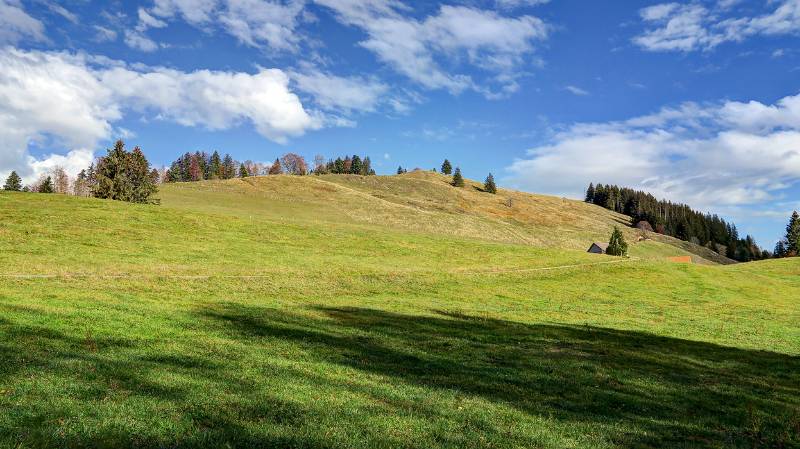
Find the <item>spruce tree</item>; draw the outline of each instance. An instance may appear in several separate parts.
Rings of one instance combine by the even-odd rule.
[[[245,178],[249,176],[249,174],[244,164],[245,163],[241,163],[239,169],[239,177],[241,178]]]
[[[51,176],[47,176],[46,178],[39,187],[38,192],[41,193],[54,193],[54,189],[52,181]]]
[[[351,166],[350,171],[351,174],[361,174],[362,168],[362,162],[359,156],[355,154],[352,158]]]
[[[797,211],[794,211],[786,228],[786,254],[790,256],[796,256],[800,255],[800,216]]]
[[[455,172],[453,176],[452,183],[453,186],[458,187],[463,187],[464,185],[464,180],[461,174],[460,168],[456,167]]]
[[[209,179],[219,179],[223,177],[223,170],[221,158],[218,151],[214,151],[210,159],[209,168]]]
[[[222,179],[231,179],[235,177],[236,173],[235,163],[233,159],[230,154],[226,154],[223,160],[222,167]]]
[[[774,257],[777,258],[782,258],[786,256],[786,248],[785,244],[783,240],[779,240],[776,244],[775,248],[774,249]]]
[[[617,256],[626,256],[627,254],[628,246],[624,239],[623,235],[619,228],[615,226],[610,239],[608,247],[606,251],[607,254]]]
[[[497,189],[494,180],[493,176],[490,172],[486,179],[484,185],[484,190],[489,193],[495,194],[497,193]]]
[[[3,188],[4,190],[9,191],[22,191],[22,183],[20,178],[16,171],[12,171],[8,177]]]
[[[128,156],[127,165],[127,176],[132,188],[131,196],[128,201],[136,203],[148,203],[152,194],[156,193],[157,189],[149,164],[141,149],[137,146]]]
[[[595,189],[592,183],[590,183],[587,189],[586,193],[585,202],[589,203],[593,203],[594,201]]]
[[[397,172],[398,176],[399,174],[403,174],[404,172],[403,168],[401,167],[403,166],[398,166]]]
[[[452,168],[451,164],[449,160],[445,159],[441,167],[441,172],[446,175],[451,175],[452,173]]]

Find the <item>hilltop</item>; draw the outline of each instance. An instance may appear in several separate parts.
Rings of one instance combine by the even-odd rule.
[[[57,195],[0,192],[0,447],[242,447],[364,448],[499,447],[797,447],[800,412],[800,319],[798,258],[729,265],[674,264],[663,258],[684,251],[660,240],[632,245],[633,259],[586,254],[587,241],[606,239],[613,224],[624,224],[627,218],[581,202],[501,190],[496,197],[477,191],[473,182],[460,191],[447,186],[445,178],[428,172],[393,177],[281,176],[163,185],[160,206]]]
[[[237,215],[255,215],[280,219],[329,222],[340,224],[359,224],[428,233],[560,249],[586,250],[593,241],[607,242],[613,226],[621,226],[630,243],[635,243],[641,234],[630,227],[631,218],[582,201],[501,189],[494,195],[483,192],[481,183],[467,180],[464,188],[453,188],[449,183],[451,177],[428,171],[416,171],[392,176],[330,175],[300,177],[286,176],[266,176],[192,183],[177,183],[164,185],[160,194],[164,206]],[[631,246],[631,254],[637,257],[658,258],[691,255],[695,263],[735,263],[729,259],[704,247],[663,235],[648,233],[648,240]]]

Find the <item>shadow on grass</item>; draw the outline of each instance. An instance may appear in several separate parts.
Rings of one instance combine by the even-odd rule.
[[[15,412],[0,418],[0,445],[83,447],[401,447],[481,447],[485,446],[528,447],[554,443],[536,432],[508,434],[508,416],[523,429],[534,418],[545,418],[551,433],[586,433],[612,447],[797,447],[800,443],[800,358],[771,352],[751,351],[636,332],[582,326],[530,325],[439,311],[430,316],[415,316],[363,308],[316,308],[312,314],[229,304],[198,311],[193,319],[209,333],[244,350],[221,353],[188,346],[170,352],[147,341],[68,336],[55,331],[0,322],[5,341],[0,342],[0,390],[19,389]],[[300,383],[338,396],[360,398],[359,412],[280,397],[270,389],[291,389]],[[422,417],[440,430],[420,430],[410,439],[369,428],[377,416]],[[486,417],[465,417],[455,410],[450,395],[486,401]],[[59,408],[50,403],[30,404],[47,382],[70,401]],[[281,347],[291,363],[273,364],[258,358]],[[345,371],[345,379],[301,367],[305,362]],[[34,387],[11,384],[20,372],[43,378]],[[82,416],[87,421],[65,431],[64,417]],[[242,375],[240,366],[259,365],[258,375]],[[431,400],[415,400],[411,390],[424,390]],[[163,379],[174,375],[188,380],[166,384]],[[478,428],[461,433],[449,430],[454,421],[457,429]],[[57,381],[66,379],[74,384],[62,388]]]

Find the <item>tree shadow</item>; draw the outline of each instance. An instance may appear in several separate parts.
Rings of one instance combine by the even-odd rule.
[[[597,439],[619,447],[800,447],[800,358],[783,354],[740,349],[631,331],[553,324],[531,325],[440,311],[422,317],[365,308],[318,307],[298,313],[230,303],[193,311],[190,316],[204,332],[235,343],[247,353],[194,350],[189,345],[151,351],[152,341],[73,335],[0,318],[0,410],[9,412],[0,417],[0,444],[42,447],[344,447],[479,447],[484,446],[535,447],[544,445],[536,434],[510,435],[495,414],[506,409],[515,422],[531,426],[531,418],[545,418],[556,431],[592,432]],[[289,389],[299,384],[364,402],[356,414],[275,394],[265,384]],[[432,437],[421,431],[411,440],[368,428],[370,422],[384,416],[419,419],[442,424]],[[273,365],[255,375],[242,376],[240,367],[259,363],[253,357],[276,348],[298,348],[287,355],[293,363]],[[476,399],[490,405],[482,416],[468,418],[455,414],[450,399],[419,400],[411,390],[436,398],[454,396]],[[29,392],[13,403],[2,398],[3,390],[20,388],[19,378],[41,377]],[[68,405],[35,402],[45,386],[70,399]],[[133,415],[127,420],[145,429],[96,420],[91,415],[115,417],[113,408]],[[64,433],[63,417],[82,416],[85,422]],[[443,424],[478,427],[476,433],[460,435]],[[355,373],[381,377],[365,383],[346,377]],[[301,361],[326,368],[318,372],[294,364]],[[165,376],[185,376],[186,382],[163,382]],[[225,394],[203,397],[204,390],[224,390]],[[345,371],[345,377],[328,373],[332,368]]]
[[[316,321],[302,315],[268,313],[240,305],[229,305],[225,309],[202,312],[205,317],[222,321],[243,337],[291,340],[313,348],[319,357],[345,366],[429,388],[452,390],[500,403],[528,414],[551,417],[568,422],[590,423],[609,430],[621,423],[640,431],[614,435],[614,442],[623,446],[659,446],[672,445],[754,447],[792,447],[800,444],[800,358],[772,352],[747,350],[644,333],[585,326],[551,325],[529,325],[500,320],[478,318],[440,311],[434,316],[413,316],[362,308],[316,308],[328,318]]]

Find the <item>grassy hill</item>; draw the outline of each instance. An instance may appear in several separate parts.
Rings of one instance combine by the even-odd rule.
[[[665,262],[663,256],[685,254],[685,250],[656,240],[632,245],[633,260],[584,253],[589,241],[606,239],[612,225],[627,218],[584,203],[507,191],[491,196],[471,188],[451,189],[435,174],[417,173],[394,177],[273,177],[164,186],[161,207],[62,196],[0,192],[0,447],[553,447],[798,447],[800,436],[800,261],[791,259],[732,265],[684,265]]]

